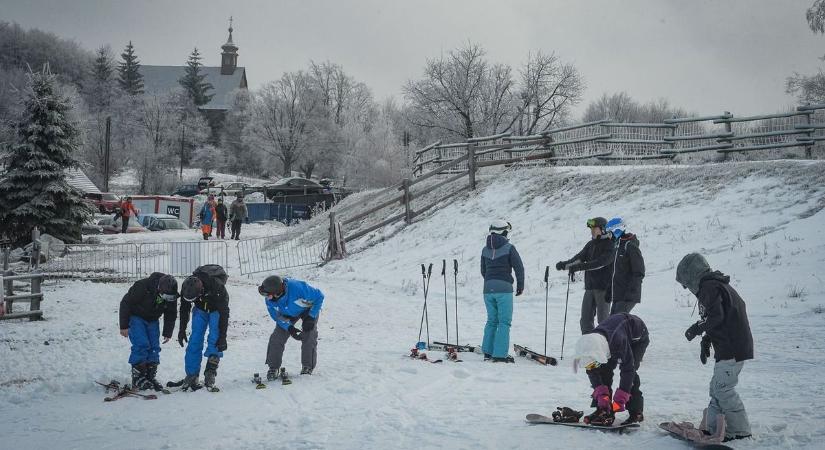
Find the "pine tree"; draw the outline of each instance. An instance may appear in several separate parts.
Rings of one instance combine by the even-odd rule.
[[[46,65],[42,72],[30,73],[24,104],[24,112],[17,126],[17,142],[11,148],[6,160],[6,172],[0,181],[0,233],[17,245],[24,244],[29,241],[33,227],[38,226],[41,230],[67,242],[79,242],[81,238],[81,226],[92,213],[91,207],[81,199],[80,193],[67,184],[64,169],[78,166],[73,154],[77,147],[78,130],[68,117],[71,107],[68,99],[55,91],[56,81]]]
[[[88,102],[92,109],[92,112],[99,112],[106,109],[110,106],[112,101],[114,82],[114,73],[113,62],[110,55],[110,51],[108,46],[101,46],[97,51],[97,55],[93,62],[92,71],[92,79],[87,90],[87,94]]]
[[[179,82],[196,106],[201,106],[207,104],[212,98],[214,94],[207,94],[208,90],[213,90],[213,85],[205,80],[207,74],[201,74],[200,69],[202,65],[200,62],[201,58],[196,47],[189,57],[185,71],[185,75],[179,79]]]
[[[134,48],[130,40],[121,56],[122,60],[118,65],[118,83],[121,89],[130,95],[138,95],[144,93],[143,76],[139,73],[140,64],[134,52]]]

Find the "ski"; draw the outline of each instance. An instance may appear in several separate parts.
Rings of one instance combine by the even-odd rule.
[[[104,402],[110,402],[118,400],[122,398],[132,396],[142,398],[145,400],[153,400],[159,398],[153,394],[142,394],[136,391],[132,390],[129,385],[124,385],[115,395],[104,398]]]
[[[292,384],[292,382],[289,376],[284,367],[281,367],[279,376],[283,385],[287,385]]]
[[[458,352],[462,352],[481,353],[480,346],[466,345],[451,344],[435,341],[428,346],[428,349],[433,350],[440,350],[447,351],[448,348],[454,348]]]
[[[434,360],[429,359],[426,353],[422,352],[417,348],[412,348],[411,353],[407,356],[412,359],[416,359],[426,361],[432,363],[440,363],[444,361],[440,359]]]
[[[606,426],[590,425],[576,422],[572,423],[566,422],[558,422],[553,420],[553,418],[538,414],[527,414],[526,421],[531,424],[544,424],[559,425],[585,429],[590,429],[608,432],[615,432],[622,433],[636,429],[640,427],[639,423],[635,423],[624,425],[618,425]]]
[[[262,379],[259,373],[253,373],[252,383],[256,384],[256,389],[264,389],[267,387],[265,383],[263,383]]]
[[[540,354],[531,350],[527,347],[515,344],[513,346],[515,353],[519,356],[525,357],[533,360],[543,365],[548,365],[555,366],[559,363],[556,358]]]
[[[183,387],[184,379],[177,381],[171,381],[167,382],[166,386],[169,393],[180,391],[190,391],[194,392],[204,387],[203,385],[199,384],[191,386],[185,388]]]
[[[733,450],[733,448],[719,442],[714,442],[710,436],[703,436],[700,438],[707,439],[703,442],[692,439],[687,436],[697,434],[702,432],[694,428],[693,424],[687,423],[664,422],[659,424],[659,428],[667,432],[671,436],[684,442],[694,448],[709,450]],[[723,436],[719,436],[715,440],[720,441]]]

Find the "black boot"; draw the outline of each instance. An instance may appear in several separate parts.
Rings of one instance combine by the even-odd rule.
[[[147,363],[146,368],[146,374],[145,378],[150,385],[152,390],[159,391],[163,391],[163,387],[156,379],[157,371],[158,367],[158,363]]]
[[[147,373],[147,368],[146,363],[141,363],[132,365],[132,388],[136,390],[146,390],[152,388],[152,384],[148,381],[146,377]]]
[[[195,391],[203,387],[199,382],[197,373],[193,375],[187,375],[180,383],[181,390],[186,391]]]
[[[643,422],[644,418],[643,413],[641,412],[631,412],[630,411],[629,416],[626,420],[621,423],[621,425],[628,425],[630,424]]]
[[[494,362],[515,363],[515,361],[513,357],[509,355],[505,357],[493,357],[492,360]]]
[[[611,410],[607,409],[598,409],[590,415],[584,417],[584,423],[595,426],[612,426],[615,419],[615,415]]]
[[[209,388],[214,387],[217,371],[220,359],[215,356],[210,356],[207,361],[205,370],[204,371],[204,385]]]
[[[267,381],[274,381],[278,379],[280,373],[279,368],[272,368],[270,367],[267,373]]]
[[[488,361],[492,359],[492,356],[490,354],[486,353],[484,353],[484,361]]]
[[[308,367],[304,366],[301,371],[300,374],[303,375],[311,375],[312,373],[312,369]]]

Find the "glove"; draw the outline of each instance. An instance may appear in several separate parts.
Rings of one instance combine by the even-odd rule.
[[[611,400],[610,389],[605,385],[598,385],[594,390],[592,396],[595,400],[596,398],[598,408],[606,410],[610,410],[611,406]]]
[[[571,269],[569,269],[568,274],[570,281],[575,282],[575,270]]]
[[[310,317],[306,317],[302,322],[302,330],[304,333],[312,331],[315,327],[316,325],[317,319],[312,318]]]
[[[567,263],[565,262],[567,261],[558,261],[555,266],[556,270],[560,271],[564,269]]]
[[[303,341],[303,335],[301,331],[299,330],[293,325],[288,330],[291,336],[295,339],[299,341]]]
[[[711,340],[706,334],[702,339],[700,345],[700,360],[703,365],[705,365],[709,356],[710,356]]]
[[[686,339],[690,342],[691,341],[700,334],[701,334],[701,330],[698,324],[699,323],[696,323],[692,325],[686,330],[685,335]]]
[[[619,407],[613,412],[619,412],[625,410],[625,406],[630,399],[631,395],[620,388],[614,393],[613,399],[614,403]]]
[[[184,342],[188,342],[188,339],[185,331],[183,330],[181,330],[178,335],[178,342],[181,347],[185,346],[184,345]]]
[[[518,296],[520,296],[523,292],[523,288],[518,288],[515,295]]]
[[[225,339],[219,339],[217,343],[216,344],[217,349],[221,352],[225,351],[228,347],[227,343]]]

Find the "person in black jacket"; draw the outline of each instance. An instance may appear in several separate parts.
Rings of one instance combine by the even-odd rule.
[[[220,359],[227,348],[227,331],[229,319],[229,297],[225,287],[226,273],[220,265],[206,265],[198,268],[184,282],[181,287],[180,322],[178,341],[182,348],[187,339],[186,331],[192,309],[192,330],[185,354],[185,369],[186,377],[174,385],[179,385],[184,389],[196,390],[201,387],[198,382],[202,359],[202,355],[208,358],[204,374],[204,385],[213,389]],[[207,350],[203,350],[205,337]]]
[[[119,315],[120,335],[129,338],[132,345],[129,362],[132,366],[132,385],[134,389],[142,390],[147,389],[162,390],[162,386],[156,379],[160,350],[159,337],[160,333],[159,316],[164,315],[163,336],[166,344],[172,336],[177,315],[177,280],[172,276],[157,272],[152,274],[147,278],[135,282],[120,302]]]
[[[583,335],[576,344],[573,368],[585,367],[593,390],[592,396],[597,406],[596,411],[585,418],[585,424],[611,426],[615,419],[615,413],[627,409],[629,416],[622,424],[643,422],[644,399],[640,387],[641,382],[638,373],[643,357],[650,342],[648,331],[644,322],[639,317],[626,313],[619,313],[610,316],[590,333]],[[614,371],[618,365],[620,369],[620,379],[618,388],[613,394],[612,387]]]
[[[609,316],[610,305],[606,300],[606,290],[610,281],[611,269],[613,258],[613,243],[610,235],[605,229],[607,222],[602,216],[587,220],[587,225],[591,231],[591,238],[580,252],[568,260],[558,262],[555,266],[557,270],[569,270],[570,276],[579,271],[585,271],[585,290],[582,302],[580,325],[582,335],[591,332],[594,328],[594,316],[599,324]]]
[[[219,197],[217,205],[215,209],[216,213],[217,231],[216,237],[220,239],[225,239],[225,230],[228,216],[227,212],[227,208],[224,202],[224,196]]]
[[[610,220],[607,224],[607,228],[614,240],[614,249],[610,283],[608,287],[607,298],[612,304],[610,314],[629,312],[640,302],[642,283],[645,273],[645,264],[640,250],[637,236],[627,232],[624,221],[618,217]]]
[[[700,361],[705,364],[712,345],[716,362],[710,385],[711,398],[704,420],[708,433],[716,434],[717,415],[723,414],[726,422],[725,440],[742,438],[751,436],[751,430],[745,407],[735,389],[744,361],[753,359],[753,341],[746,310],[746,305],[735,289],[729,285],[730,277],[718,271],[712,271],[706,259],[700,253],[690,253],[683,258],[677,267],[676,278],[677,282],[697,296],[700,319],[686,330],[685,335],[689,342],[704,333],[700,347]]]

